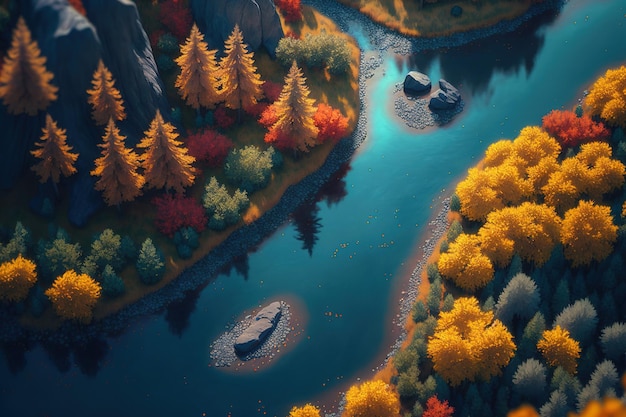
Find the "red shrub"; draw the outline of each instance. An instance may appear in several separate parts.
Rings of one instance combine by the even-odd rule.
[[[276,129],[271,129],[264,135],[264,141],[271,145],[275,148],[283,151],[296,148],[296,144],[294,139],[290,136],[283,133],[282,130]]]
[[[168,194],[164,194],[153,199],[156,209],[155,224],[158,231],[172,238],[176,232],[183,227],[191,227],[199,233],[205,229],[207,222],[205,211],[198,201],[191,197],[185,197],[179,194],[174,195]]]
[[[284,16],[286,22],[296,22],[302,20],[301,4],[301,0],[276,0],[275,3],[277,7],[281,10]]]
[[[218,167],[222,165],[228,153],[234,144],[225,136],[212,129],[206,129],[187,136],[187,145],[189,154],[195,157],[197,161],[201,161],[206,163],[211,167]]]
[[[259,119],[259,124],[269,129],[270,128],[278,121],[278,117],[276,113],[275,108],[274,106],[270,105],[263,111]]]
[[[214,112],[214,117],[215,123],[218,127],[222,129],[226,129],[232,126],[236,122],[236,117],[233,111],[222,106],[219,106]]]
[[[86,12],[82,3],[82,0],[69,0],[69,4],[73,7],[74,7],[76,11],[77,11],[84,16],[86,15]]]
[[[321,143],[329,140],[336,141],[341,139],[347,135],[348,127],[348,118],[344,116],[340,111],[326,104],[320,103],[314,116],[314,124],[319,130],[317,141]]]
[[[563,148],[576,146],[586,142],[606,140],[610,135],[609,130],[600,122],[596,123],[590,117],[585,115],[578,117],[573,111],[564,111],[554,110],[542,118],[543,129],[558,140]]]
[[[268,108],[269,104],[264,102],[258,102],[258,103],[252,106],[245,108],[245,112],[250,115],[257,119],[261,116],[264,111]]]
[[[181,0],[166,0],[160,3],[159,17],[163,25],[167,27],[181,43],[189,36],[193,21],[191,13],[189,8],[185,1]]]
[[[283,86],[278,83],[270,81],[265,81],[262,87],[264,95],[267,101],[271,103],[275,102],[279,97],[282,91]]]
[[[446,400],[442,402],[434,395],[427,400],[425,409],[422,416],[425,417],[452,417],[454,412],[454,408],[448,405],[448,401]]]

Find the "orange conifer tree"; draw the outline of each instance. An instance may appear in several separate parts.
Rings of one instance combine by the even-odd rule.
[[[93,308],[101,295],[101,286],[92,278],[85,274],[79,274],[72,270],[68,270],[62,275],[56,278],[52,286],[45,293],[51,301],[56,313],[61,317],[65,319],[75,319],[83,323],[88,323],[91,321]]]
[[[0,76],[0,97],[10,113],[15,114],[27,113],[29,115],[36,115],[38,111],[43,110],[53,101],[57,99],[58,88],[50,83],[54,75],[45,68],[46,57],[41,55],[37,42],[31,39],[31,33],[22,17],[20,17],[13,32],[12,44],[5,57]]]
[[[278,120],[271,127],[265,137],[265,141],[273,144],[280,138],[289,137],[288,146],[304,152],[317,144],[318,129],[315,125],[314,116],[316,114],[315,101],[309,97],[310,91],[305,84],[306,80],[295,61],[286,77],[283,89],[278,99],[272,106]],[[280,147],[285,147],[285,144],[276,143]]]
[[[247,46],[243,41],[243,35],[238,26],[236,24],[225,44],[225,56],[220,60],[218,77],[220,81],[222,98],[225,102],[226,107],[237,110],[242,109],[248,109],[255,105],[263,96],[262,86],[263,82],[256,70],[253,58],[253,53],[248,51]]]
[[[192,165],[195,160],[193,156],[188,155],[187,149],[182,146],[182,142],[176,140],[179,134],[174,131],[174,126],[165,122],[158,109],[149,129],[145,132],[145,136],[137,146],[147,150],[141,157],[146,185],[150,188],[161,188],[172,189],[182,194],[184,188],[193,184],[195,177],[194,169]]]
[[[36,143],[37,148],[30,153],[37,158],[42,159],[31,168],[40,178],[40,182],[44,183],[49,180],[51,180],[56,190],[56,185],[60,180],[61,175],[67,177],[77,172],[74,164],[78,158],[78,154],[71,153],[72,147],[66,144],[66,130],[58,127],[56,123],[48,113],[46,116],[46,124],[42,131],[41,142]]]
[[[126,116],[122,98],[119,90],[114,86],[115,82],[111,73],[100,59],[98,66],[93,75],[92,84],[93,89],[87,90],[89,96],[88,101],[92,106],[92,116],[97,125],[106,125],[110,119],[117,121],[124,120]]]
[[[184,46],[181,46],[181,55],[175,60],[181,69],[181,73],[177,77],[175,84],[182,98],[192,107],[197,110],[199,107],[212,108],[221,100],[218,90],[218,82],[217,78],[218,68],[215,57],[217,50],[208,50],[208,45],[204,40],[204,35],[199,31],[198,27],[194,24]]]
[[[109,206],[118,205],[125,201],[131,201],[141,194],[141,189],[144,183],[144,178],[137,171],[140,165],[139,156],[131,149],[125,147],[124,143],[125,137],[121,135],[113,120],[110,118],[103,137],[103,144],[98,145],[102,148],[102,157],[95,159],[95,169],[91,171],[91,175],[100,177],[95,186],[96,190],[102,191],[106,202]]]

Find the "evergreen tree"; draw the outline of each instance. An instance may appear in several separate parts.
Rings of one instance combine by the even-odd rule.
[[[192,185],[195,178],[195,173],[192,164],[196,159],[189,155],[187,149],[182,146],[182,142],[176,140],[179,134],[174,131],[174,126],[165,122],[158,108],[155,117],[151,123],[149,130],[145,132],[145,136],[137,146],[146,150],[141,159],[144,170],[145,182],[148,188],[159,188],[172,189],[179,193],[183,192],[184,188]]]
[[[518,273],[509,282],[498,298],[495,310],[495,316],[506,324],[510,324],[514,317],[519,317],[525,319],[529,319],[537,312],[540,301],[540,296],[535,282],[529,277],[522,273]]]
[[[623,360],[626,354],[626,324],[619,322],[606,327],[602,330],[600,340],[602,349],[606,357],[612,360],[617,361]]]
[[[16,27],[13,32],[12,44],[5,57],[0,76],[0,97],[10,113],[15,114],[26,113],[31,116],[36,115],[38,111],[46,109],[51,102],[57,99],[58,88],[50,83],[54,75],[45,68],[46,57],[42,56],[36,41],[31,40],[31,33],[22,17],[19,17]]]
[[[237,110],[242,109],[246,110],[252,107],[262,98],[263,94],[262,88],[263,82],[260,77],[254,64],[253,53],[248,51],[248,47],[243,41],[243,35],[238,26],[236,24],[231,34],[225,42],[224,52],[225,56],[220,60],[218,76],[220,81],[222,98],[225,102],[226,107]]]
[[[147,238],[143,243],[136,262],[136,267],[142,282],[149,285],[154,284],[160,281],[165,270],[164,256],[155,246],[150,238]]]
[[[522,399],[533,401],[534,404],[543,398],[546,385],[546,368],[542,363],[535,359],[528,359],[519,365],[513,377],[513,387],[516,393],[520,395]]]
[[[114,86],[115,82],[111,73],[100,59],[98,66],[93,75],[92,84],[92,89],[87,90],[89,103],[92,107],[92,116],[98,126],[108,124],[110,119],[117,121],[125,120],[126,115],[120,91]]]
[[[37,249],[37,264],[40,269],[41,275],[46,281],[50,282],[56,277],[68,270],[79,270],[82,251],[79,243],[71,243],[67,242],[66,238],[62,236],[57,236],[53,241],[47,242],[39,241]]]
[[[91,171],[91,175],[101,177],[96,181],[95,189],[103,192],[105,202],[110,206],[114,205],[118,206],[125,201],[131,201],[141,194],[141,189],[144,183],[144,178],[137,171],[140,164],[138,155],[132,150],[125,147],[124,142],[126,138],[120,134],[119,130],[115,125],[114,120],[110,118],[103,137],[103,144],[98,145],[102,150],[102,156],[94,161],[96,167]]]
[[[220,100],[220,94],[218,90],[218,67],[215,57],[217,50],[208,50],[208,45],[204,40],[204,35],[199,31],[198,27],[194,24],[188,37],[185,44],[181,48],[181,55],[175,60],[181,70],[176,80],[175,84],[181,97],[185,100],[188,105],[197,110],[201,107],[212,109]]]
[[[541,417],[566,417],[568,412],[567,399],[566,395],[560,390],[556,390],[551,393],[550,398],[547,403],[546,403],[540,408],[539,413]]]
[[[16,258],[19,254],[26,255],[28,246],[30,245],[30,231],[22,225],[21,221],[17,221],[15,227],[12,237],[5,246],[0,245],[0,262],[5,262]]]
[[[37,158],[42,159],[31,168],[40,178],[40,182],[44,183],[50,179],[56,188],[56,184],[60,181],[61,174],[65,177],[69,176],[77,172],[74,164],[78,158],[78,154],[71,153],[72,147],[66,144],[66,130],[58,127],[56,123],[48,113],[46,116],[46,124],[42,131],[41,142],[36,143],[37,148],[30,153]]]
[[[569,332],[573,338],[579,342],[583,346],[590,342],[595,333],[598,322],[597,312],[594,307],[587,298],[577,301],[565,308],[554,320],[554,326],[559,326]]]
[[[317,143],[318,130],[314,123],[313,117],[316,112],[313,99],[309,98],[310,92],[306,84],[306,79],[294,60],[289,72],[285,78],[285,83],[282,91],[278,99],[271,107],[275,112],[277,120],[270,128],[265,137],[265,141],[275,145],[280,148],[296,149],[305,153]]]

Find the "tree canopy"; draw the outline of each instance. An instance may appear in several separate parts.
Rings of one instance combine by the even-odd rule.
[[[101,286],[92,278],[85,274],[78,274],[73,270],[69,270],[55,279],[52,285],[45,293],[49,298],[56,312],[59,316],[65,319],[74,319],[83,323],[87,323],[91,322],[93,309],[101,295]]]
[[[354,385],[350,387],[346,394],[346,403],[342,417],[393,417],[397,416],[400,409],[400,403],[398,398],[389,385],[382,381],[377,380],[367,381],[358,385]]]
[[[40,182],[44,183],[49,180],[56,184],[60,181],[61,174],[65,177],[69,176],[77,172],[74,165],[79,155],[71,152],[72,147],[66,144],[66,130],[58,127],[56,123],[48,113],[45,126],[42,130],[41,142],[36,142],[37,148],[30,153],[41,161],[32,166],[32,170],[40,177]]]
[[[111,73],[100,59],[97,69],[94,72],[92,82],[92,89],[87,90],[89,103],[92,107],[92,116],[97,125],[104,125],[108,123],[110,119],[117,121],[125,120],[126,115],[120,91],[114,86],[115,82]]]

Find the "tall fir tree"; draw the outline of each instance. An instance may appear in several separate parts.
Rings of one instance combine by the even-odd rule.
[[[77,153],[71,153],[72,147],[66,144],[66,130],[58,127],[56,123],[48,113],[46,116],[46,124],[42,131],[41,142],[36,142],[37,149],[30,151],[32,155],[41,160],[30,168],[40,177],[40,182],[44,183],[51,180],[56,191],[56,185],[60,180],[61,175],[67,177],[77,172],[74,165],[78,157]]]
[[[158,188],[172,189],[177,192],[182,193],[184,188],[193,184],[195,177],[195,171],[192,165],[195,160],[193,156],[188,155],[187,149],[182,146],[182,142],[176,140],[179,134],[174,131],[174,126],[165,122],[158,109],[149,129],[145,132],[145,136],[137,146],[147,150],[141,157],[147,188]]]
[[[194,24],[188,37],[185,44],[181,46],[181,55],[175,60],[181,69],[181,71],[176,80],[175,85],[178,89],[180,95],[186,102],[190,106],[197,110],[201,107],[212,109],[217,103],[221,101],[218,89],[218,66],[215,57],[217,50],[208,50],[208,45],[204,40],[204,35],[199,31],[198,27]]]
[[[87,90],[89,103],[92,107],[92,116],[97,125],[104,125],[108,123],[110,118],[117,122],[125,119],[126,115],[120,91],[114,86],[115,82],[111,73],[100,59],[97,69],[94,72],[92,80],[92,89]]]
[[[31,33],[22,17],[19,17],[16,27],[13,32],[12,44],[4,59],[4,64],[0,73],[0,97],[10,113],[18,115],[24,113],[32,116],[36,115],[38,111],[46,109],[51,102],[57,99],[58,88],[51,83],[54,75],[45,68],[46,57],[41,55],[37,42],[31,39]]]
[[[106,203],[110,206],[114,205],[118,206],[125,201],[131,201],[141,194],[141,189],[144,183],[144,179],[142,175],[137,172],[140,165],[139,157],[132,149],[126,148],[124,143],[125,137],[121,135],[119,130],[116,126],[114,120],[110,118],[103,137],[103,144],[98,145],[102,150],[102,156],[94,161],[96,167],[91,171],[91,175],[101,177],[96,181],[95,189],[103,192],[103,196]]]
[[[263,82],[260,77],[254,64],[253,53],[248,51],[248,46],[243,41],[243,35],[238,26],[236,24],[229,38],[225,42],[225,56],[220,60],[218,77],[220,81],[222,98],[225,102],[226,107],[237,110],[244,109],[248,109],[255,105],[263,96],[262,86]]]
[[[310,92],[306,84],[306,79],[294,60],[289,72],[285,78],[285,83],[282,91],[278,99],[272,106],[276,116],[277,120],[270,128],[265,137],[266,142],[274,144],[281,148],[287,147],[306,152],[317,143],[318,130],[314,122],[314,116],[316,112],[315,101],[309,97]]]

